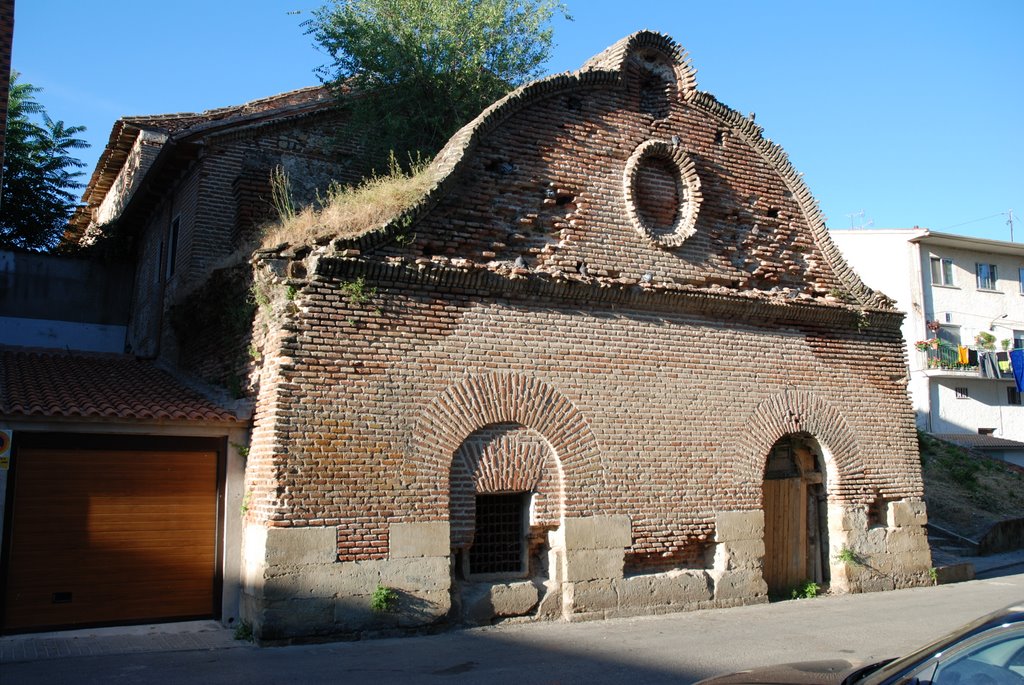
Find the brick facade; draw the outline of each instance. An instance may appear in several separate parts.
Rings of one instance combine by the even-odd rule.
[[[260,359],[251,382],[259,392],[247,470],[246,609],[259,637],[266,640],[408,628],[446,619],[482,622],[513,615],[573,620],[765,601],[766,512],[762,510],[767,455],[782,438],[795,436],[811,445],[828,496],[824,579],[836,590],[882,589],[926,582],[929,564],[913,414],[908,401],[899,314],[885,297],[866,289],[833,247],[813,199],[780,150],[750,121],[700,91],[683,52],[665,36],[643,32],[623,40],[576,71],[527,85],[491,107],[455,136],[430,169],[437,184],[424,200],[381,230],[320,246],[292,246],[256,255],[256,280],[271,301],[259,310],[253,338]],[[523,533],[531,558],[526,576],[481,580],[464,574],[457,559],[473,542],[474,497],[501,492],[529,495],[530,509]],[[368,612],[368,596],[379,583],[399,590],[400,608],[388,616]],[[841,548],[853,549],[870,563],[856,568],[835,559]],[[889,507],[883,526],[867,516],[879,506]]]

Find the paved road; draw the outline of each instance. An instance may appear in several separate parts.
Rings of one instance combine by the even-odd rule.
[[[1024,574],[958,584],[883,593],[829,597],[749,607],[587,623],[520,624],[452,632],[434,636],[260,649],[240,642],[208,649],[180,648],[176,651],[54,658],[8,662],[0,666],[0,680],[6,685],[29,683],[145,683],[149,685],[188,683],[335,683],[512,684],[689,683],[711,674],[755,665],[805,659],[852,658],[880,658],[913,649],[978,615],[1024,599]]]

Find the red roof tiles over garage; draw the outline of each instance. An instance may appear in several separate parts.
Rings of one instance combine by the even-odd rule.
[[[237,421],[235,414],[219,406],[183,385],[169,374],[150,362],[126,356],[74,354],[62,352],[15,350],[0,350],[0,415],[11,416],[104,418],[135,420]]]

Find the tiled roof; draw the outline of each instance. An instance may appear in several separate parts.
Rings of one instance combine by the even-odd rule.
[[[0,353],[0,415],[27,417],[70,417],[151,420],[238,421],[235,415],[188,388],[150,362],[123,356],[32,350],[2,349]]]
[[[990,435],[986,435],[971,433],[945,433],[943,434],[933,434],[934,437],[966,448],[983,450],[990,449],[1024,449],[1024,442],[1017,441],[1000,438]]]

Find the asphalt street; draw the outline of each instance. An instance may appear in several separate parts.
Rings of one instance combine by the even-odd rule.
[[[0,679],[5,685],[28,683],[144,683],[152,685],[167,683],[343,683],[508,684],[689,683],[716,673],[772,663],[836,658],[871,660],[907,652],[980,615],[1012,603],[1024,602],[1024,573],[963,583],[891,592],[833,596],[755,606],[583,623],[510,624],[424,636],[314,645],[263,648],[222,639],[202,648],[170,648],[127,654],[52,657],[2,663]]]

